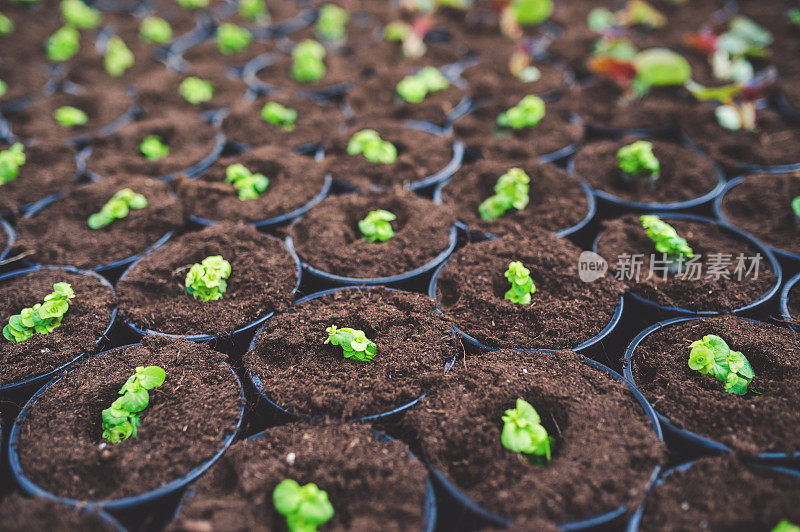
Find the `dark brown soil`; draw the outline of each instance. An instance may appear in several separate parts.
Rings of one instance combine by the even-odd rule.
[[[253,349],[245,355],[245,365],[263,381],[265,393],[274,403],[299,416],[349,418],[360,417],[387,412],[414,400],[440,382],[445,372],[445,364],[455,357],[457,348],[446,319],[434,310],[434,302],[422,294],[387,290],[350,288],[299,304],[288,311],[268,320]],[[341,347],[323,343],[327,338],[326,328],[332,325],[362,330],[377,346],[377,354],[370,364],[343,358]]]
[[[574,347],[598,335],[610,321],[618,304],[622,288],[617,282],[607,276],[592,283],[582,282],[578,275],[578,257],[582,251],[567,240],[558,238],[540,229],[526,228],[524,232],[509,234],[499,239],[470,244],[453,254],[440,274],[437,297],[445,315],[452,319],[455,326],[484,344],[493,347],[566,349]],[[517,305],[505,299],[504,295],[510,286],[504,275],[510,262],[519,260],[530,270],[536,289],[530,305]]]
[[[534,516],[561,523],[589,518],[625,505],[630,513],[645,497],[646,486],[654,467],[663,459],[664,451],[642,409],[625,385],[581,362],[578,356],[571,352],[529,354],[502,350],[468,358],[454,367],[441,391],[425,399],[418,408],[410,411],[404,421],[419,439],[424,453],[466,495],[485,509],[512,520]],[[552,462],[543,466],[531,465],[520,455],[501,446],[502,415],[506,409],[514,408],[517,397],[525,399],[537,410],[547,431],[554,438]]]
[[[800,76],[796,76],[778,84],[781,93],[785,98],[790,107],[794,112],[796,114],[800,114],[800,86],[797,81],[800,81]]]
[[[403,185],[422,180],[442,170],[453,158],[453,139],[448,136],[437,136],[430,133],[406,127],[399,121],[384,119],[366,119],[358,122],[344,132],[335,136],[326,150],[326,166],[334,178],[354,185],[361,189],[387,188],[396,185]],[[392,164],[371,163],[362,155],[348,155],[346,149],[349,141],[354,134],[365,129],[375,129],[383,140],[391,142],[397,150],[397,160]]]
[[[709,193],[718,183],[717,171],[712,161],[702,154],[675,143],[648,139],[653,145],[653,151],[660,164],[660,176],[652,185],[644,183],[632,183],[625,180],[617,162],[617,153],[619,149],[637,140],[633,138],[627,138],[619,141],[604,140],[586,145],[577,152],[574,161],[576,173],[586,179],[593,188],[613,195],[624,200],[642,203],[665,203],[689,201]]]
[[[278,93],[258,98],[252,102],[240,101],[232,107],[229,114],[222,123],[222,129],[229,141],[234,141],[248,145],[259,146],[267,144],[292,147],[326,140],[327,136],[338,131],[344,125],[345,117],[336,104],[308,98],[302,99],[286,93]],[[286,131],[261,119],[261,111],[264,105],[270,101],[274,101],[297,111],[298,115],[295,127],[292,131]]]
[[[540,70],[541,75],[540,79],[534,82],[523,82],[509,71],[509,60],[514,49],[510,42],[506,47],[495,50],[487,50],[483,52],[479,63],[465,70],[463,77],[469,84],[471,94],[476,98],[487,98],[493,96],[501,99],[519,97],[528,94],[540,94],[554,93],[565,89],[568,81],[567,72],[555,65],[535,62],[531,64]]]
[[[588,214],[588,200],[584,191],[575,177],[552,164],[542,163],[533,158],[519,161],[507,161],[483,160],[462,167],[443,190],[443,201],[454,209],[458,218],[470,228],[501,235],[506,233],[512,226],[529,227],[540,227],[549,231],[556,231],[574,226]],[[531,178],[528,206],[523,211],[510,210],[502,217],[493,221],[485,221],[479,216],[478,207],[483,201],[494,194],[493,188],[500,176],[513,167],[522,168]]]
[[[291,300],[293,289],[297,281],[294,261],[281,241],[259,232],[251,226],[221,224],[175,238],[139,262],[118,284],[121,316],[141,329],[149,329],[164,333],[184,335],[209,334],[217,336],[228,334],[273,311],[286,307]],[[205,302],[188,295],[185,290],[185,276],[191,266],[212,255],[220,255],[231,264],[232,272],[227,282],[227,290],[221,299]]]
[[[20,169],[17,178],[2,185],[0,196],[0,212],[7,210],[16,212],[22,207],[62,190],[73,184],[76,178],[77,170],[74,151],[70,148],[65,146],[43,145],[25,147],[26,162]],[[9,149],[9,144],[0,144],[0,150]]]
[[[142,344],[112,351],[91,359],[48,389],[29,412],[19,434],[18,449],[21,466],[26,476],[38,486],[58,496],[87,500],[115,499],[144,493],[179,479],[214,456],[221,449],[223,440],[236,430],[243,403],[240,388],[229,366],[223,363],[223,356],[206,346],[186,341],[147,337]],[[119,444],[108,444],[102,438],[101,412],[116,399],[120,387],[138,366],[158,365],[166,371],[166,379],[161,387],[150,391],[150,404],[143,413],[137,436]]]
[[[798,152],[800,148],[800,130],[777,113],[766,109],[758,111],[756,131],[750,132],[726,130],[719,125],[712,109],[699,107],[696,112],[683,114],[682,127],[689,139],[701,147],[715,160],[732,171],[739,170],[742,164],[768,166],[800,163]]]
[[[110,532],[117,532],[115,528],[92,512],[60,504],[44,498],[24,498],[18,495],[13,495],[0,502],[0,528],[5,532],[27,532],[33,530],[47,530],[55,532],[64,532],[80,530],[86,530]]]
[[[800,487],[800,478],[747,464],[734,456],[725,455],[717,457],[706,457],[695,462],[687,472],[674,471],[665,480],[664,484],[655,487],[647,499],[640,530],[672,532],[703,529],[710,530],[748,530],[756,532],[768,532],[784,520],[794,523],[800,521],[796,495]]]
[[[407,447],[399,441],[380,442],[369,427],[356,424],[334,424],[318,426],[301,423],[296,423],[266,430],[264,440],[239,442],[225,454],[217,465],[195,485],[192,499],[182,510],[177,521],[170,526],[171,531],[193,532],[202,529],[243,532],[257,530],[283,530],[286,520],[273,509],[272,493],[279,482],[289,477],[302,485],[312,482],[327,493],[334,510],[334,517],[322,526],[329,531],[408,531],[421,529],[427,472],[420,462],[409,456]]]
[[[360,70],[378,71],[391,68],[395,64],[408,60],[402,52],[402,45],[398,42],[390,42],[383,39],[381,31],[374,31],[359,40],[352,40],[351,50]],[[439,33],[450,37],[440,42],[435,42],[430,39],[425,40],[426,50],[424,57],[416,59],[420,67],[430,64],[447,64],[455,62],[462,58],[468,50],[466,41],[456,42],[451,32],[446,28],[439,26],[443,31]],[[391,21],[400,19],[400,17],[387,18],[384,26]]]
[[[22,310],[43,302],[44,297],[53,291],[53,284],[60,282],[69,282],[77,296],[70,301],[70,306],[59,327],[49,334],[37,334],[22,343],[12,343],[4,338],[0,339],[2,366],[0,373],[0,385],[6,385],[50,372],[74,359],[83,353],[94,353],[97,341],[110,325],[116,301],[113,291],[98,278],[57,270],[48,269],[11,279],[0,286],[0,323],[4,328],[11,316],[17,314]]]
[[[800,172],[789,174],[756,176],[746,180],[726,193],[721,205],[724,216],[735,226],[751,234],[769,246],[792,253],[800,254],[800,234],[791,205],[792,200],[800,195]]]
[[[345,195],[329,197],[291,226],[290,231],[297,253],[305,263],[325,272],[342,276],[365,278],[387,277],[407,272],[424,265],[432,260],[449,246],[449,233],[455,218],[449,207],[435,204],[412,193],[397,188],[388,192],[363,195]],[[371,243],[362,240],[358,224],[371,210],[384,209],[396,215],[397,219],[391,223],[396,235],[387,241]]]
[[[736,450],[753,454],[766,451],[791,452],[800,450],[800,414],[795,406],[800,398],[796,383],[800,375],[800,335],[785,328],[745,320],[731,316],[724,316],[680,323],[666,327],[648,336],[634,352],[632,365],[635,381],[656,410],[680,427],[721,442]],[[712,377],[702,375],[688,367],[689,344],[709,334],[721,336],[733,350],[742,352],[751,364],[755,373],[747,395],[741,396],[726,392],[722,384]]]
[[[20,65],[11,66],[4,56],[0,62],[0,77],[7,85],[7,92],[2,96],[0,96],[0,106],[18,101],[28,96],[37,95],[42,91],[48,79],[47,67],[43,64],[28,64],[26,68]]]
[[[15,249],[25,253],[31,253],[27,260],[45,264],[67,264],[90,269],[100,265],[106,265],[144,252],[168,232],[183,228],[183,209],[170,190],[169,185],[151,178],[136,176],[126,176],[106,179],[71,189],[64,198],[56,200],[33,217],[20,219],[17,225],[18,237]],[[100,211],[117,191],[128,188],[145,196],[149,206],[140,210],[130,210],[128,216],[98,230],[90,229],[87,222],[89,216]]]
[[[698,259],[695,263],[701,268],[700,279],[693,279],[694,272],[688,272],[684,279],[670,275],[665,279],[658,263],[654,265],[654,274],[650,280],[651,254],[660,262],[663,256],[655,251],[654,243],[646,234],[637,215],[629,215],[604,222],[597,244],[597,252],[608,261],[610,271],[617,272],[621,256],[643,255],[638,280],[628,278],[632,272],[627,267],[626,278],[622,280],[632,292],[663,306],[706,311],[729,312],[754,302],[767,292],[776,282],[776,276],[770,269],[765,257],[761,257],[757,279],[752,272],[745,276],[745,271],[751,264],[750,257],[754,257],[757,251],[751,244],[735,238],[714,225],[702,222],[662,218],[674,227],[679,235],[686,239]],[[721,275],[718,279],[708,276],[715,261],[713,255],[726,259],[729,265],[720,269],[723,274],[727,272],[727,279]],[[739,263],[737,259],[741,254],[745,257],[741,278],[736,270]]]
[[[264,53],[277,51],[274,41],[268,39],[262,40],[254,38],[246,48],[238,52],[230,54],[223,54],[219,50],[215,35],[212,38],[190,48],[183,53],[182,57],[191,64],[193,68],[200,67],[210,69],[216,65],[218,71],[226,66],[242,66],[255,57]],[[252,30],[252,25],[248,28]]]
[[[88,169],[105,177],[123,174],[141,174],[155,177],[182,171],[199,162],[211,152],[215,144],[216,130],[209,124],[202,121],[194,113],[162,110],[158,114],[140,120],[126,126],[112,136],[96,140],[92,144],[92,152],[88,162]],[[170,147],[170,153],[166,157],[153,161],[147,161],[138,149],[140,144],[148,135],[157,135]]]
[[[178,193],[188,213],[210,220],[240,222],[256,222],[289,213],[304,205],[320,192],[325,182],[324,168],[310,157],[302,156],[275,146],[266,145],[252,151],[220,160],[196,180],[181,179],[178,184]],[[225,182],[226,167],[236,163],[244,164],[251,172],[263,174],[270,179],[267,191],[258,199],[240,200],[233,185]]]

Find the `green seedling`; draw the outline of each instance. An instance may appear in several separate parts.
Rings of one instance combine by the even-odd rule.
[[[291,532],[316,532],[319,527],[331,519],[334,514],[334,510],[325,491],[320,490],[313,482],[302,486],[292,479],[285,479],[278,484],[273,492],[273,503],[276,510],[286,518],[287,526]]]
[[[0,37],[10,35],[14,30],[14,24],[12,20],[8,17],[2,13],[0,13]]]
[[[7,93],[8,87],[7,83],[1,79],[0,80],[0,97],[4,96]]]
[[[794,214],[796,228],[800,229],[800,196],[793,198],[791,203],[791,207]],[[0,174],[0,183],[2,183],[2,177]]]
[[[150,396],[148,391],[161,386],[167,377],[164,369],[158,366],[152,366],[144,367],[140,366],[135,368],[135,373],[128,379],[119,391],[120,396],[112,403],[111,407],[102,411],[102,426],[103,430],[102,437],[110,443],[120,443],[136,435],[141,422],[141,414],[149,405]]]
[[[210,0],[177,0],[180,6],[186,9],[196,10],[208,8],[210,4]]]
[[[149,16],[142,20],[139,32],[140,39],[144,42],[150,44],[165,44],[172,40],[173,32],[169,23],[162,18],[154,16]]]
[[[638,181],[651,182],[657,180],[660,174],[660,163],[653,152],[653,144],[648,141],[639,140],[620,148],[617,153],[617,163],[622,175],[625,180],[634,182]]]
[[[258,199],[267,189],[269,185],[269,179],[261,173],[254,174],[242,164],[237,163],[228,166],[226,169],[226,182],[231,183],[238,192],[238,196],[240,200]]]
[[[249,46],[253,39],[252,33],[248,30],[231,23],[224,23],[217,28],[216,39],[218,49],[222,54],[227,55],[233,54],[241,51]]]
[[[361,239],[368,242],[385,242],[395,236],[395,232],[391,226],[391,222],[396,220],[396,216],[388,210],[378,209],[368,213],[366,217],[357,224],[362,234]]]
[[[369,162],[383,164],[390,164],[395,162],[397,158],[397,151],[395,146],[390,142],[382,140],[378,132],[371,129],[366,129],[358,132],[353,135],[348,143],[347,153],[352,156],[362,154]]]
[[[363,362],[371,362],[377,353],[377,347],[375,343],[367,338],[363,330],[356,330],[348,327],[338,328],[334,324],[325,329],[329,337],[323,342],[326,344],[338,345],[342,348],[344,357],[348,359],[351,358]]]
[[[546,429],[542,426],[540,417],[532,405],[523,399],[519,397],[516,401],[516,408],[507,410],[501,418],[504,424],[501,436],[501,443],[507,449],[513,452],[524,454],[529,461],[541,464],[549,462],[551,458],[551,445],[552,439],[548,434]]]
[[[346,25],[350,18],[349,12],[334,4],[325,4],[320,9],[316,24],[315,31],[318,38],[329,41],[341,41],[345,39],[346,35]]]
[[[529,26],[541,24],[551,16],[554,8],[552,0],[511,0],[510,9],[516,22],[522,26]]]
[[[63,127],[72,127],[84,125],[88,122],[88,115],[80,109],[70,106],[64,106],[55,110],[53,114],[55,120]]]
[[[770,532],[800,532],[800,526],[793,524],[787,520],[783,520],[777,524]],[[800,25],[800,22],[797,24]],[[800,13],[798,16],[800,17]]]
[[[436,67],[428,66],[423,68],[415,74],[404,77],[397,85],[396,89],[398,94],[408,103],[420,103],[430,94],[445,90],[451,85],[448,80]]]
[[[636,76],[633,81],[632,88],[637,95],[644,95],[653,87],[681,86],[691,79],[691,66],[684,57],[671,50],[664,48],[650,48],[637,53],[632,61],[636,71]]]
[[[507,271],[504,274],[512,287],[505,293],[504,298],[515,304],[522,305],[529,305],[532,299],[531,297],[536,291],[536,287],[530,275],[530,270],[524,266],[521,261],[514,261],[509,264]]]
[[[261,25],[267,24],[270,22],[271,18],[264,0],[240,0],[238,11],[240,17],[249,22]]]
[[[118,77],[122,75],[133,65],[135,60],[134,55],[120,36],[114,36],[109,40],[107,49],[104,56],[104,66],[107,73],[113,77]]]
[[[87,5],[81,0],[62,0],[60,4],[60,11],[65,24],[81,29],[95,29],[101,24],[102,18],[100,11]]]
[[[139,146],[139,150],[148,161],[156,161],[169,155],[170,151],[169,147],[162,141],[161,137],[154,135],[150,135],[143,139]]]
[[[746,394],[749,385],[755,376],[752,368],[746,357],[740,352],[731,350],[723,339],[715,335],[706,335],[701,339],[690,344],[690,351],[688,364],[691,369],[699,372],[704,375],[709,375],[724,383],[724,388],[726,392],[742,395]]]
[[[326,68],[324,62],[326,54],[325,48],[318,42],[310,39],[306,39],[297,45],[292,51],[292,59],[291,74],[292,78],[301,83],[311,83],[316,82],[322,79],[326,73]]]
[[[210,101],[214,95],[214,87],[210,81],[191,76],[183,80],[179,86],[179,93],[185,100],[194,105],[198,105]]]
[[[603,7],[593,9],[588,15],[587,22],[590,29],[598,34],[617,27],[623,27],[640,26],[650,28],[659,28],[665,26],[668,21],[666,16],[644,0],[630,0],[622,9],[613,12]]]
[[[286,107],[277,102],[267,102],[261,110],[261,119],[268,123],[279,127],[286,131],[294,131],[298,115],[297,110]]]
[[[46,43],[46,50],[48,59],[53,62],[61,62],[66,61],[72,57],[79,51],[80,45],[80,34],[76,28],[69,26],[64,26],[52,34],[48,39]]]
[[[144,195],[136,193],[129,188],[118,190],[111,199],[102,207],[100,211],[89,216],[87,223],[91,230],[97,230],[112,224],[115,220],[123,219],[128,216],[130,210],[140,210],[148,207],[148,201]]]
[[[411,24],[399,20],[389,23],[384,30],[384,39],[391,42],[397,41],[401,42],[403,55],[408,58],[419,58],[425,55],[427,48],[424,42],[424,38],[427,32],[432,29],[432,25],[428,19],[424,17],[420,17]]]
[[[76,297],[70,283],[60,282],[53,285],[53,292],[44,297],[44,303],[38,303],[30,308],[24,308],[19,314],[11,316],[8,323],[3,330],[3,335],[8,341],[17,343],[22,342],[30,338],[35,334],[49,334],[61,325],[62,319],[69,309],[69,300]]]
[[[192,265],[186,277],[185,284],[187,293],[195,298],[205,302],[220,299],[227,290],[227,281],[232,271],[230,263],[218,255],[205,258],[201,263]]]
[[[500,177],[494,187],[495,194],[483,201],[478,208],[479,214],[483,220],[492,221],[499,218],[512,208],[518,211],[525,209],[529,202],[529,189],[530,177],[520,168],[512,168]]]
[[[20,167],[25,164],[26,158],[23,145],[17,142],[7,149],[0,151],[0,186],[12,181],[18,177]]]
[[[796,7],[794,8],[790,8],[787,12],[787,16],[789,20],[792,24],[796,26],[800,26],[800,7]]]
[[[545,102],[537,96],[529,95],[523,98],[517,105],[500,114],[497,118],[497,125],[504,128],[510,128],[515,130],[519,130],[527,128],[532,128],[538,125],[545,116]]]
[[[694,255],[693,251],[686,240],[678,235],[676,230],[670,225],[663,221],[657,215],[644,215],[640,217],[641,224],[647,235],[655,244],[655,248],[657,252],[667,255],[671,260],[684,259],[691,259]]]

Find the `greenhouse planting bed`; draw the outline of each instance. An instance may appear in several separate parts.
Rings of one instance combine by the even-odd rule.
[[[6,0],[0,6],[0,490],[0,531],[423,531],[678,530],[800,532],[800,93],[800,2],[783,0]]]

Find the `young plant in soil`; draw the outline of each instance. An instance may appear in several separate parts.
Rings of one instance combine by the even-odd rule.
[[[787,520],[783,520],[773,528],[771,532],[800,532],[800,526],[793,524]],[[800,25],[800,11],[798,14],[798,25]]]
[[[44,303],[38,303],[30,308],[24,308],[19,314],[11,316],[8,323],[3,329],[3,335],[9,341],[19,343],[31,338],[35,334],[48,334],[60,326],[63,317],[69,309],[69,300],[74,298],[75,294],[70,284],[65,282],[58,282],[53,285],[53,292],[44,297]]]
[[[186,101],[194,105],[198,105],[210,101],[214,96],[214,88],[211,82],[194,76],[190,76],[182,81],[179,87],[179,93]]]
[[[206,302],[220,299],[227,290],[227,282],[232,270],[230,263],[220,255],[206,257],[201,263],[196,263],[192,265],[186,277],[185,282],[186,292],[191,295],[196,299]]]
[[[123,219],[128,216],[130,210],[140,210],[148,207],[148,202],[145,196],[135,192],[129,188],[125,188],[116,192],[112,198],[102,207],[100,211],[89,216],[87,221],[88,225],[91,229],[96,230],[107,226],[111,224],[116,220]]]
[[[14,29],[14,24],[12,20],[2,13],[0,13],[0,37],[4,37],[9,35],[13,33]]]
[[[640,217],[640,221],[648,237],[654,242],[656,251],[660,253],[665,254],[670,261],[675,264],[686,259],[691,259],[694,255],[693,251],[686,240],[678,235],[677,231],[670,225],[660,219],[660,217],[653,215],[644,215]]]
[[[397,158],[397,149],[391,142],[382,140],[378,132],[372,129],[365,129],[354,134],[349,141],[347,147],[347,153],[353,156],[361,154],[371,163],[390,164],[395,162]]]
[[[520,211],[526,208],[529,202],[530,177],[520,168],[512,168],[500,177],[494,187],[495,194],[483,201],[478,208],[479,214],[483,220],[492,221],[502,217],[508,210],[513,209]]]
[[[288,529],[292,532],[316,532],[317,528],[331,519],[334,515],[334,509],[325,491],[320,489],[312,482],[301,487],[295,480],[285,479],[278,484],[273,492],[273,503],[277,511],[286,518]]]
[[[659,161],[653,152],[653,144],[648,141],[639,140],[620,148],[617,153],[618,166],[622,173],[621,173],[623,180],[629,183],[653,183],[660,177],[660,165]]]
[[[165,44],[172,40],[173,32],[169,23],[162,18],[154,16],[149,16],[142,20],[140,25],[139,36],[142,41],[148,44],[156,44],[160,45]]]
[[[120,36],[114,36],[109,40],[107,49],[104,56],[104,67],[108,74],[114,77],[122,76],[129,68],[133,66],[135,60],[133,52],[127,46]]]
[[[329,336],[324,342],[324,344],[338,345],[342,348],[344,358],[350,359],[351,358],[363,362],[371,362],[377,353],[377,347],[375,343],[367,338],[364,331],[350,328],[349,327],[339,328],[335,325],[331,325],[325,329]]]
[[[120,443],[136,435],[142,413],[149,404],[149,395],[148,391],[161,386],[167,377],[164,369],[158,366],[140,367],[136,368],[135,373],[126,382],[119,391],[120,397],[115,400],[110,407],[102,411],[102,424],[103,430],[102,437],[110,443]]]
[[[326,75],[326,67],[324,61],[326,54],[325,48],[318,42],[310,39],[306,39],[295,47],[292,51],[292,58],[291,75],[293,79],[301,83],[312,83],[320,80]]]
[[[346,37],[346,25],[349,21],[350,15],[348,11],[334,4],[325,4],[320,8],[315,28],[315,32],[318,38],[328,41],[337,42],[343,41]]]
[[[150,135],[143,139],[139,146],[139,150],[147,161],[156,161],[169,155],[170,151],[169,146],[163,142],[163,140],[158,135]]]
[[[431,66],[427,66],[418,71],[416,74],[406,76],[398,83],[396,89],[401,98],[409,103],[421,103],[429,94],[445,90],[451,86],[448,80],[437,68]]]
[[[18,177],[20,167],[26,163],[26,157],[24,151],[24,146],[20,143],[15,143],[8,149],[0,151],[0,186],[12,181]]]
[[[500,28],[503,34],[512,39],[518,39],[523,36],[522,27],[539,25],[549,18],[553,11],[554,7],[552,0],[504,0],[496,3],[501,10],[500,21]]]
[[[369,212],[365,218],[359,221],[358,226],[362,234],[361,239],[368,242],[385,242],[395,236],[395,232],[390,223],[396,219],[396,215],[389,211],[382,209],[377,209]]]
[[[269,185],[269,178],[260,173],[253,173],[243,164],[238,163],[230,165],[226,168],[226,182],[231,183],[238,192],[238,196],[240,200],[258,199],[267,189]]]
[[[265,104],[261,111],[261,117],[263,121],[281,128],[285,131],[293,131],[298,117],[298,113],[295,109],[289,108],[277,102],[272,101]]]
[[[800,229],[800,196],[793,198],[791,203],[791,207],[793,211],[794,215],[795,224],[798,229]],[[0,180],[2,179],[2,175],[0,175]]]
[[[408,58],[419,58],[425,55],[427,47],[424,41],[425,36],[434,28],[434,21],[430,15],[423,15],[417,17],[410,23],[400,20],[393,21],[386,25],[384,29],[384,40],[391,42],[401,42],[403,55]]]
[[[687,90],[700,102],[715,102],[719,104],[714,110],[714,114],[717,121],[722,128],[732,131],[755,131],[757,124],[757,101],[763,97],[765,90],[773,85],[778,77],[775,69],[769,69],[743,83],[738,82],[718,87],[707,87],[690,80],[686,85]]]
[[[523,98],[517,105],[498,115],[496,122],[499,127],[517,130],[536,127],[545,116],[546,110],[545,102],[537,96],[529,95]]]
[[[514,261],[509,264],[507,271],[504,274],[511,284],[511,288],[505,293],[504,298],[515,304],[522,305],[529,305],[531,302],[531,296],[537,291],[534,283],[530,276],[530,270],[524,266],[521,261]]]
[[[551,448],[552,438],[548,434],[546,429],[542,426],[540,417],[533,406],[522,398],[516,398],[516,408],[506,410],[502,418],[504,424],[501,435],[501,442],[504,447],[514,452],[523,454],[531,463],[538,464],[548,463],[551,459]]]
[[[56,121],[62,126],[66,128],[84,125],[88,122],[89,118],[87,114],[82,110],[72,106],[62,106],[54,111],[53,116]]]
[[[241,18],[249,22],[261,25],[269,24],[271,17],[264,0],[241,0],[239,3],[238,13]]]
[[[650,28],[660,28],[665,26],[668,21],[667,17],[644,0],[634,0],[626,3],[625,7],[614,12],[604,7],[595,8],[587,15],[587,25],[593,32],[602,33],[612,31],[616,28],[625,28],[635,26],[640,26]]]
[[[253,39],[251,32],[245,28],[243,28],[231,23],[224,23],[217,28],[216,36],[217,46],[220,52],[225,55],[233,54],[242,51],[249,46]]]
[[[48,39],[46,43],[46,50],[48,59],[53,62],[63,62],[73,57],[79,51],[80,45],[80,34],[76,28],[69,26],[64,26],[52,34]]]
[[[693,370],[697,371],[704,375],[709,375],[724,383],[725,391],[734,394],[745,395],[752,380],[755,376],[751,365],[745,356],[740,352],[731,350],[727,343],[720,337],[715,335],[706,335],[700,340],[694,341],[690,346],[689,367]]]
[[[180,6],[186,9],[193,10],[197,10],[204,9],[208,8],[210,4],[210,0],[177,0]]]
[[[634,45],[627,40],[614,37],[601,39],[596,47],[594,54],[589,63],[590,70],[595,74],[609,78],[625,90],[625,99],[630,100],[644,96],[654,87],[681,87],[691,79],[691,66],[684,57],[671,50],[664,48],[651,48],[638,52]]]
[[[81,29],[97,29],[102,21],[101,13],[96,9],[88,6],[81,0],[62,0],[60,4],[60,13],[66,25]]]

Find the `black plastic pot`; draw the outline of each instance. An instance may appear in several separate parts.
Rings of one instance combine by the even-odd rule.
[[[789,173],[800,170],[800,162],[780,165],[759,165],[748,163],[739,163],[733,167],[729,167],[725,166],[725,170],[728,171],[728,176],[736,176],[748,174],[766,174]],[[703,151],[687,134],[681,131],[680,136],[683,141],[696,149]]]
[[[749,234],[731,226],[719,223],[709,218],[689,214],[667,213],[652,213],[660,216],[664,221],[675,220],[685,220],[716,225],[724,232],[728,233],[739,239],[747,242],[761,254],[777,277],[776,283],[764,294],[753,302],[731,311],[735,314],[758,314],[778,292],[782,281],[782,270],[776,258],[770,250]],[[671,307],[660,305],[629,290],[626,295],[649,310],[657,312],[662,316],[712,316],[726,313],[721,311],[703,310],[693,310],[676,307]],[[592,245],[592,251],[596,253],[599,240],[604,232],[600,232]]]
[[[791,316],[788,306],[789,295],[793,288],[800,280],[800,274],[798,274],[789,279],[781,292],[780,303],[781,314],[783,319],[792,330],[797,330],[794,323],[796,320],[800,320],[800,316]]]
[[[282,407],[269,398],[263,383],[257,374],[251,370],[246,370],[246,376],[258,397],[257,401],[276,418],[289,421],[303,420],[310,420],[317,421],[322,418],[313,418],[292,412]],[[422,393],[420,396],[409,402],[387,411],[358,418],[347,419],[351,422],[363,422],[384,421],[392,418],[414,406],[425,397],[427,393]],[[372,285],[370,286],[361,286],[341,287],[320,291],[297,300],[294,306],[341,290],[368,290],[380,287]],[[263,330],[263,324],[251,341],[248,351],[254,349],[257,341]],[[445,365],[444,372],[448,372],[455,362],[455,358]],[[388,290],[398,290],[394,288],[379,286]]]
[[[467,512],[487,524],[493,526],[506,528],[514,524],[510,519],[494,513],[480,506],[461,491],[456,484],[449,480],[444,472],[432,465],[430,461],[423,454],[423,460],[429,468],[435,483]],[[600,527],[611,527],[620,525],[622,519],[630,509],[624,505],[596,516],[560,524],[560,528],[565,531],[571,531],[593,529]],[[621,375],[600,363],[583,356],[583,362],[596,369],[625,384],[650,420],[654,432],[660,441],[664,441],[660,424],[655,412],[644,396]],[[552,350],[523,350],[532,355],[549,356],[556,352]],[[648,486],[654,482],[661,470],[661,466],[656,466],[652,473]]]
[[[91,354],[85,352],[77,355],[74,359],[51,371],[16,382],[0,386],[0,399],[26,397],[32,392],[57,375],[72,368]],[[82,270],[69,266],[46,266],[36,265],[27,268],[13,271],[0,276],[0,284],[10,279],[44,270],[62,270],[69,273],[78,274],[97,279],[102,284],[108,288],[114,293],[114,287],[103,277],[92,271]],[[97,338],[96,345],[97,350],[103,349],[109,345],[109,335],[118,315],[116,306],[112,312],[110,323],[101,337]]]
[[[794,108],[786,97],[781,91],[774,97],[774,102],[778,110],[788,119],[796,123],[800,123],[800,110]]]
[[[729,447],[712,439],[688,430],[678,427],[665,416],[656,411],[654,411],[666,433],[695,447],[702,449],[707,453],[731,452]],[[637,335],[626,349],[624,355],[623,372],[626,379],[638,390],[631,366],[633,353],[642,341],[651,334],[661,329],[675,324],[698,319],[707,319],[703,317],[676,317],[652,325]],[[755,458],[767,461],[781,461],[789,459],[800,459],[800,450],[791,456],[785,453],[769,452],[758,453]]]
[[[652,483],[648,490],[648,498],[652,493],[653,487],[662,485],[667,481],[669,476],[676,472],[684,472],[690,469],[695,463],[695,461],[690,461],[674,467],[664,472],[656,481]],[[638,532],[642,518],[646,509],[647,500],[645,500],[631,517],[625,529],[628,532]],[[752,463],[751,466],[757,468],[768,469],[795,477],[800,478],[800,472],[794,470],[781,467],[768,466]]]
[[[16,237],[16,233],[12,227],[8,222],[1,218],[0,219],[0,229],[5,235],[5,243],[3,248],[0,252],[0,267],[3,261],[7,258],[11,248],[15,241]]]
[[[107,500],[84,501],[57,496],[41,488],[26,477],[21,465],[17,449],[17,439],[29,412],[42,394],[46,393],[49,388],[61,380],[63,375],[52,380],[36,392],[20,412],[15,421],[9,437],[9,462],[13,476],[22,490],[32,496],[48,498],[67,505],[95,509],[102,509],[115,512],[136,509],[174,494],[195,480],[207,470],[221,457],[237,436],[242,425],[246,408],[244,391],[241,381],[232,368],[228,364],[223,362],[228,368],[239,386],[242,403],[239,419],[233,432],[225,437],[222,441],[220,450],[212,457],[183,476],[146,493],[117,499]],[[98,354],[98,356],[131,346],[122,346]]]

